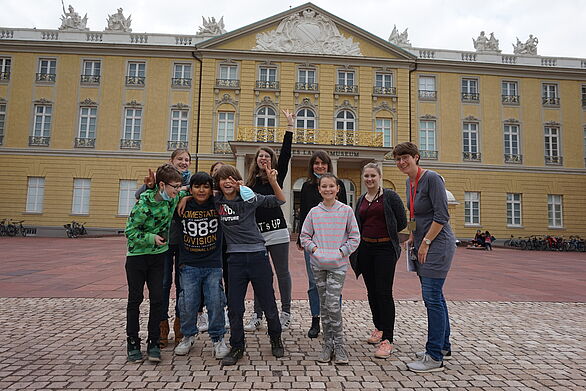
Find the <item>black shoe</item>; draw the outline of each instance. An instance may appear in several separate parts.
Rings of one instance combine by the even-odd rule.
[[[161,352],[158,339],[156,340],[152,339],[148,341],[147,348],[147,357],[148,361],[155,362],[160,362],[161,360]]]
[[[271,349],[273,356],[280,358],[284,356],[284,348],[282,340],[280,335],[276,335],[278,336],[272,336],[270,337]]]
[[[129,362],[135,362],[142,361],[143,358],[141,350],[141,342],[140,338],[136,337],[127,337],[127,358]]]
[[[232,347],[230,351],[227,356],[224,357],[221,362],[223,366],[231,366],[236,364],[241,357],[242,359],[245,349],[242,347]]]
[[[308,337],[311,338],[317,338],[320,332],[320,318],[319,316],[315,316],[313,317],[312,318],[312,323],[311,327],[308,332]]]

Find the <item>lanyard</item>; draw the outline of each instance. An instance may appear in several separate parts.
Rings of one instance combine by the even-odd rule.
[[[421,167],[418,167],[418,170],[414,185],[410,182],[410,219],[414,221],[414,202],[417,190],[419,180],[420,180],[421,173],[422,171]]]

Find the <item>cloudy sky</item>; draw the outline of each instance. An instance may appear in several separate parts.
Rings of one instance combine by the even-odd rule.
[[[314,4],[339,17],[384,39],[388,38],[395,24],[402,31],[409,27],[409,38],[413,46],[439,49],[474,50],[472,39],[477,37],[480,31],[494,32],[503,53],[513,53],[512,45],[518,36],[523,43],[531,33],[539,38],[538,54],[548,56],[586,58],[586,3],[582,0],[487,0],[481,1],[453,0],[313,0]],[[88,14],[88,27],[92,30],[102,31],[106,25],[107,15],[115,13],[118,7],[122,7],[126,16],[132,14],[132,28],[134,32],[181,34],[196,34],[201,23],[202,16],[215,16],[217,20],[223,15],[227,31],[239,28],[305,3],[306,1],[247,0],[243,1],[212,0],[165,1],[161,0],[65,0],[65,7],[71,4],[80,15]],[[0,27],[8,27],[56,29],[60,26],[61,0],[1,0]]]

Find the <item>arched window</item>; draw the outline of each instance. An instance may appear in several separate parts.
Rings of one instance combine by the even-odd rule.
[[[316,124],[315,113],[311,109],[303,108],[297,111],[296,118],[296,143],[315,143],[315,132]]]
[[[336,119],[336,145],[353,145],[355,141],[355,116],[351,111],[347,110],[342,110],[337,114]]]
[[[264,106],[259,108],[256,114],[256,141],[267,142],[275,142],[275,134],[276,118],[276,114],[274,109],[268,106]]]

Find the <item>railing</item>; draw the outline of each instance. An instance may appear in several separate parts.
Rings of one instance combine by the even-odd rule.
[[[300,144],[335,145],[346,145],[372,147],[383,147],[383,133],[379,131],[340,130],[326,129],[294,129],[294,142]],[[248,127],[239,127],[236,140],[239,141],[269,143],[279,143],[282,141],[284,132],[288,129],[284,128]]]
[[[560,102],[560,98],[558,97],[551,97],[543,96],[542,99],[542,104],[545,106],[559,106]]]
[[[232,153],[232,150],[230,145],[229,142],[221,142],[218,141],[214,142],[214,153],[219,154],[228,154]]]
[[[50,137],[36,136],[29,136],[29,146],[39,146],[48,147],[50,142]]]
[[[546,156],[548,155],[544,156],[546,165],[562,165],[563,163],[563,157],[561,156]]]
[[[419,98],[420,100],[433,101],[437,100],[437,91],[427,90],[419,90]]]
[[[470,93],[462,92],[461,97],[462,95],[462,101],[469,102],[478,102],[479,100],[479,93]]]
[[[81,84],[93,84],[93,85],[101,83],[100,82],[100,75],[81,75],[81,79],[80,80]]]
[[[295,90],[302,91],[318,91],[318,83],[308,83],[296,82],[295,85]]]
[[[583,98],[582,101],[582,107],[585,108],[586,108],[586,98]]]
[[[216,87],[221,88],[240,88],[240,80],[234,79],[216,79]]]
[[[120,148],[122,149],[126,149],[139,150],[141,147],[141,140],[139,139],[121,139],[120,142]]]
[[[188,142],[186,141],[173,141],[169,140],[167,144],[167,150],[170,151],[181,148],[186,149],[188,148]]]
[[[513,104],[518,105],[520,102],[520,97],[517,95],[502,95],[502,103],[507,104]]]
[[[373,89],[373,94],[376,95],[396,96],[397,90],[396,92],[396,87],[388,87],[374,86]]]
[[[39,82],[47,82],[54,83],[56,80],[56,74],[46,73],[37,73],[36,76],[36,81]]]
[[[480,162],[481,160],[481,153],[479,152],[463,152],[463,160],[466,161],[471,161]]]
[[[145,77],[143,76],[126,76],[126,85],[129,86],[144,86],[145,84]]]
[[[171,83],[173,87],[190,88],[192,84],[192,79],[190,78],[172,78],[172,83]]]
[[[522,164],[523,160],[523,156],[520,154],[504,154],[504,159],[505,163],[514,164]]]
[[[5,80],[10,80],[10,72],[0,72],[0,81]]]
[[[430,160],[437,160],[438,158],[438,151],[432,150],[419,150],[421,159]]]
[[[3,139],[4,135],[0,135],[0,145],[3,145]]]
[[[96,139],[94,138],[82,138],[76,137],[75,140],[75,148],[95,148],[95,143]]]
[[[335,87],[335,92],[338,93],[343,93],[358,94],[358,85],[346,85],[336,84]]]
[[[279,90],[280,86],[280,85],[279,81],[267,81],[257,80],[256,83],[256,89],[269,90]]]

